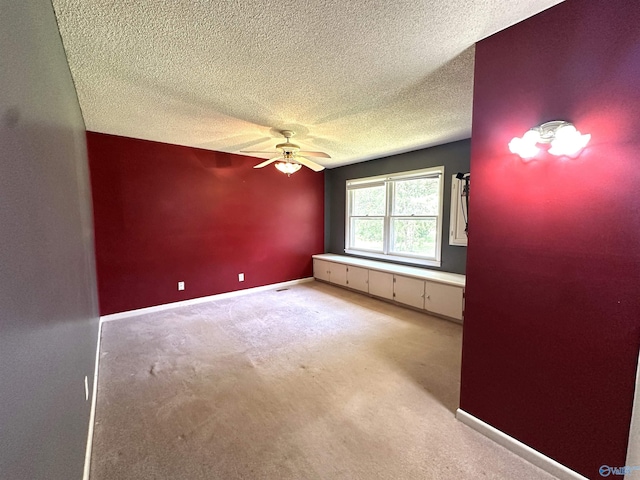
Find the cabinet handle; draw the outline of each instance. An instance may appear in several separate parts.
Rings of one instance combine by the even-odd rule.
[[[427,294],[426,299],[430,299],[430,296],[428,295]]]

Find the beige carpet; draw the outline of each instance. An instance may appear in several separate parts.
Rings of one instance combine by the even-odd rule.
[[[274,479],[549,479],[553,478],[454,419],[458,401],[462,326],[317,282],[284,289],[258,293],[104,323],[103,328],[91,480],[132,479]]]

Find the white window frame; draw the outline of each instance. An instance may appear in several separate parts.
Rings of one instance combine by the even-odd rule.
[[[444,187],[444,166],[415,170],[393,174],[346,180],[345,253],[374,258],[383,259],[412,264],[441,267],[441,263]],[[437,216],[424,216],[436,218],[436,241],[435,256],[431,257],[405,254],[390,253],[392,206],[395,181],[400,180],[409,180],[423,178],[435,178],[439,176],[439,207]],[[385,185],[386,189],[386,201],[383,232],[383,249],[378,251],[352,248],[351,243],[351,201],[350,192],[358,188],[378,186]]]

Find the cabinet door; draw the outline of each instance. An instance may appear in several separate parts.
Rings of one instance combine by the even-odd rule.
[[[389,299],[393,299],[393,274],[374,270],[369,270],[369,293],[376,296]]]
[[[347,265],[330,262],[329,264],[330,276],[329,280],[332,283],[343,286],[347,286]]]
[[[465,184],[470,179],[458,179],[453,174],[452,179],[451,201],[450,220],[449,245],[467,246],[468,245],[466,228],[467,208],[467,196],[469,192],[465,190]]]
[[[419,279],[395,275],[394,278],[394,299],[398,302],[403,303],[418,308],[424,308],[425,281]]]
[[[369,270],[364,268],[349,266],[347,269],[347,284],[349,287],[360,291],[367,292],[369,291],[368,281],[369,279]]]
[[[452,318],[462,320],[463,310],[463,288],[449,285],[426,281],[425,290],[425,304],[424,308],[429,311],[434,313]]]
[[[313,267],[314,277],[320,280],[329,281],[330,277],[329,270],[330,263],[326,261],[313,258]]]

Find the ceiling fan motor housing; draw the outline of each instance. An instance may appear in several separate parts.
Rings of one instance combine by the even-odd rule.
[[[280,132],[285,138],[287,142],[281,143],[276,145],[276,149],[283,152],[277,156],[255,166],[253,168],[261,168],[272,163],[277,162],[276,167],[288,175],[296,171],[303,165],[317,172],[325,168],[313,161],[306,156],[331,158],[329,155],[323,152],[312,152],[300,151],[300,146],[290,142],[291,137],[294,135],[294,132],[289,130],[283,130]],[[270,153],[272,152],[252,151],[243,151],[243,153]],[[296,169],[290,171],[291,165],[297,165]]]
[[[300,148],[298,145],[288,142],[284,143],[278,144],[276,146],[277,149],[281,149],[285,152],[296,152],[300,150]]]
[[[281,133],[286,139],[286,143],[281,143],[276,145],[276,149],[282,149],[284,154],[290,153],[294,153],[300,150],[299,146],[290,142],[291,137],[294,135],[294,132],[289,130],[282,130]]]

